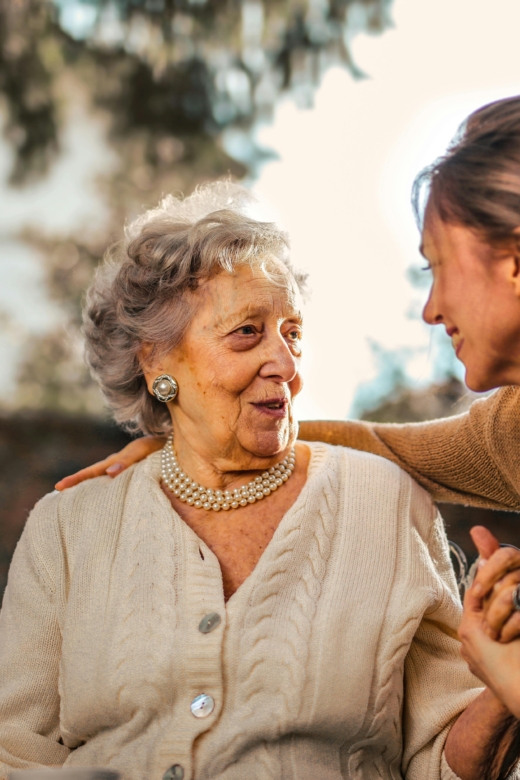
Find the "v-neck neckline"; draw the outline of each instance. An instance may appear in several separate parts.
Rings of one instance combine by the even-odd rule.
[[[252,571],[224,603],[227,612],[233,602],[237,601],[248,587],[252,589],[257,578],[259,570],[265,567],[269,560],[273,548],[277,543],[290,529],[290,522],[293,517],[307,501],[312,480],[315,478],[319,463],[319,453],[328,447],[320,442],[305,442],[310,451],[306,480],[296,499],[282,517],[271,538],[261,554]],[[180,528],[199,545],[203,544],[205,550],[212,556],[219,571],[221,585],[223,594],[223,575],[219,559],[209,546],[176,511],[162,489],[160,483],[160,466],[159,473],[153,475],[158,490]],[[155,453],[150,458],[157,458],[159,453]]]
[[[273,549],[279,540],[289,530],[291,521],[293,517],[299,510],[301,506],[307,502],[307,496],[314,466],[315,452],[315,448],[309,445],[310,455],[307,470],[307,476],[301,490],[296,499],[282,517],[271,538],[261,554],[256,564],[250,573],[229,598],[225,603],[226,610],[228,610],[232,602],[236,602],[243,594],[247,589],[248,585],[250,591],[254,587],[255,579],[258,579],[259,572],[268,562]],[[217,558],[217,562],[220,569],[220,564]],[[240,591],[242,591],[239,598]]]

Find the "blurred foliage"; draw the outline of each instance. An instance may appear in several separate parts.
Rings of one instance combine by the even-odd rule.
[[[446,417],[465,412],[478,396],[467,389],[463,382],[453,377],[444,381],[430,385],[425,388],[414,388],[406,384],[397,384],[386,398],[373,407],[365,409],[360,416],[361,419],[381,423],[399,423],[418,422]]]
[[[18,153],[12,181],[21,181],[29,175],[42,172],[59,147],[59,106],[53,82],[65,67],[74,67],[87,82],[95,103],[108,109],[113,119],[112,133],[122,137],[141,128],[148,136],[147,156],[151,164],[158,161],[157,140],[163,136],[213,135],[232,123],[249,127],[256,118],[271,112],[281,92],[290,89],[298,99],[309,101],[323,71],[333,63],[343,62],[356,77],[362,75],[352,59],[349,43],[358,31],[381,32],[389,25],[390,0],[175,0],[53,0],[2,0],[0,4],[0,91],[7,106],[6,135]]]
[[[450,339],[444,329],[430,331],[429,347],[407,347],[388,348],[373,339],[367,340],[373,356],[374,378],[359,383],[349,411],[350,417],[378,422],[414,422],[457,414],[466,410],[477,395],[468,390],[463,382],[464,368],[457,358]],[[413,286],[420,289],[425,283],[431,284],[431,272],[427,275],[419,268],[408,268],[408,278]],[[416,300],[408,310],[408,318],[422,320],[423,302]],[[427,387],[419,377],[424,374],[425,357],[434,368]]]
[[[36,0],[25,2],[2,0],[0,7],[0,90],[4,104],[4,130],[6,137],[15,149],[16,161],[12,175],[13,182],[21,181],[29,172],[43,174],[57,149],[57,126],[56,109],[52,86],[57,64],[50,50],[59,51],[67,42],[66,36],[52,23],[52,15],[49,7]]]
[[[167,192],[190,192],[198,182],[228,174],[240,179],[251,173],[262,154],[252,141],[254,124],[269,118],[281,94],[289,91],[300,104],[309,105],[322,73],[332,64],[343,63],[356,78],[362,75],[351,57],[350,44],[357,32],[382,32],[389,24],[390,0],[53,0],[0,0],[0,108],[4,135],[13,152],[10,186],[25,187],[46,174],[63,151],[63,133],[75,106],[103,124],[105,138],[117,161],[98,180],[99,197],[107,213],[106,223],[88,226],[69,235],[51,235],[27,229],[22,237],[44,258],[49,294],[63,310],[67,327],[33,338],[20,370],[17,406],[99,412],[102,406],[82,365],[79,334],[81,298],[106,245],[120,236],[124,222]],[[226,149],[225,132],[234,132],[233,158]],[[238,153],[237,136],[248,153]]]

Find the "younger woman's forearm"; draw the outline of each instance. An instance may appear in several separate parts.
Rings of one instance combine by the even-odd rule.
[[[445,757],[453,772],[463,780],[505,780],[520,757],[520,723],[487,687],[483,692],[459,717],[450,731],[445,747]]]
[[[495,459],[494,444],[485,433],[494,427],[487,424],[492,417],[487,398],[486,403],[478,402],[474,404],[470,413],[446,419],[410,424],[382,424],[359,421],[305,421],[300,423],[299,437],[304,440],[319,441],[369,452],[391,460],[405,470],[431,494],[435,501],[467,504],[495,509],[509,509],[520,510],[520,493],[502,473]],[[517,463],[520,453],[506,448],[504,463],[511,457],[511,463]],[[514,421],[520,429],[520,412]]]

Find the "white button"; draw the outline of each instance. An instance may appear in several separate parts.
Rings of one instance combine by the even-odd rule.
[[[214,612],[207,615],[200,621],[199,628],[199,632],[206,634],[212,631],[221,624],[221,618],[219,614]]]
[[[175,764],[168,769],[163,775],[162,780],[183,780],[184,776],[184,771],[182,766],[178,764]]]
[[[191,703],[190,708],[193,715],[198,718],[204,718],[211,714],[215,705],[214,699],[209,695],[203,694],[196,697]]]

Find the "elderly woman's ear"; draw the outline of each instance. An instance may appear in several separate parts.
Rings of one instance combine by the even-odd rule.
[[[137,354],[137,358],[148,389],[149,394],[153,394],[153,382],[157,376],[163,373],[163,366],[158,364],[157,356],[153,354],[155,352],[153,344],[144,344],[139,350]]]
[[[161,436],[143,436],[126,445],[123,449],[75,473],[64,478],[56,483],[55,490],[62,491],[68,489],[86,480],[102,476],[115,477],[131,466],[147,457],[164,446],[166,439]],[[172,375],[166,372],[161,364],[154,364],[152,356],[153,347],[147,344],[142,347],[138,356],[147,385],[148,392],[161,402],[166,403],[175,399],[178,393],[178,383]]]
[[[171,369],[167,370],[162,362],[154,361],[153,346],[149,344],[145,344],[139,352],[138,357],[147,385],[148,392],[161,402],[166,403],[173,400],[177,397],[179,387],[176,379],[171,373]]]

